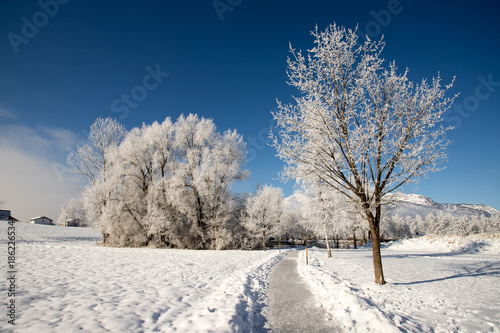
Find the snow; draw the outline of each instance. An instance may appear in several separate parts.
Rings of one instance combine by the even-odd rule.
[[[334,250],[332,259],[327,259],[326,250],[314,248],[309,251],[309,265],[305,266],[305,254],[302,250],[298,259],[299,271],[318,300],[348,332],[457,332],[500,332],[500,250],[500,236],[479,236],[466,238],[430,236],[396,242],[382,249],[384,273],[388,283],[382,287],[373,282],[373,267],[370,247],[353,250]]]
[[[265,316],[268,302],[268,278],[273,267],[287,252],[269,251],[200,251],[142,248],[110,248],[96,245],[102,238],[95,229],[37,225],[19,222],[15,224],[17,236],[16,259],[18,272],[16,276],[16,332],[73,332],[80,331],[103,332],[115,331],[138,332],[166,331],[179,332],[234,332],[265,331],[267,326]],[[500,332],[500,235],[476,235],[465,238],[428,236],[394,242],[381,249],[387,285],[379,286],[373,282],[371,249],[333,250],[333,259],[327,259],[326,251],[315,248],[309,249],[309,265],[305,265],[304,251],[300,251],[297,261],[298,270],[319,304],[330,314],[335,325],[344,327],[346,332],[456,332]],[[7,251],[7,221],[0,221],[0,246],[3,253]],[[0,321],[0,332],[9,331],[13,328],[4,316]],[[7,301],[6,284],[1,284],[0,297]]]
[[[424,250],[440,252],[478,252],[485,253],[500,254],[500,234],[482,234],[478,235],[471,235],[466,237],[454,236],[442,236],[430,235],[417,238],[413,238],[400,240],[391,243],[388,247],[392,250],[409,251],[415,251]]]
[[[425,196],[411,193],[412,194],[403,194],[399,193],[393,196],[396,197],[394,198],[415,204],[425,206],[433,206],[437,204],[431,199]]]
[[[140,248],[112,248],[95,245],[102,238],[95,230],[89,229],[16,223],[17,243],[16,259],[18,271],[16,301],[18,305],[15,331],[20,332],[74,332],[78,331],[97,332],[141,332],[164,331],[195,332],[220,332],[251,331],[253,325],[264,325],[263,319],[258,316],[259,309],[263,306],[262,291],[267,285],[267,277],[272,267],[286,253],[275,251],[200,251]],[[2,252],[6,254],[7,222],[1,221],[0,226]],[[0,331],[8,331],[13,328],[4,317],[0,321]],[[6,286],[1,284],[0,294],[3,301],[7,299]]]

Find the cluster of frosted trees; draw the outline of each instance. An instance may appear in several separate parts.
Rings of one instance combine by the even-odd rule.
[[[383,219],[381,231],[384,238],[393,239],[408,237],[418,234],[453,235],[462,236],[468,236],[472,234],[485,233],[497,233],[500,229],[500,220],[498,216],[464,216],[457,216],[451,213],[435,214],[431,213],[424,217],[419,215],[413,216],[408,215],[404,217],[396,214],[389,215]]]
[[[313,186],[307,187],[297,191],[290,197],[286,201],[288,210],[286,216],[294,216],[302,229],[315,238],[325,240],[328,251],[328,257],[332,257],[329,245],[333,239],[338,244],[339,239],[346,239],[351,238],[355,240],[364,239],[366,242],[369,237],[369,227],[363,223],[363,218],[358,208],[354,206],[335,190],[315,183]]]
[[[218,249],[237,248],[245,230],[239,218],[244,208],[243,200],[231,194],[230,187],[234,182],[247,177],[247,171],[242,169],[246,146],[241,136],[235,131],[217,132],[214,122],[191,114],[186,117],[181,115],[174,124],[170,118],[126,132],[122,125],[109,118],[97,120],[91,127],[88,144],[78,148],[77,153],[69,157],[69,162],[77,172],[86,176],[91,181],[83,194],[86,213],[104,234],[104,244],[114,246],[165,246],[195,249]]]
[[[297,191],[291,196],[284,200],[285,209],[282,227],[289,231],[295,228],[318,240],[324,240],[328,249],[328,256],[331,257],[330,244],[333,242],[338,245],[338,239],[349,239],[367,242],[370,238],[370,229],[364,222],[359,209],[336,191],[319,183],[302,182],[302,189]],[[489,216],[461,215],[443,212],[438,214],[430,213],[425,216],[417,215],[409,215],[403,216],[393,213],[391,209],[385,208],[382,216],[380,234],[382,240],[406,238],[426,234],[467,236],[480,233],[498,233],[500,229],[500,218],[496,215]]]

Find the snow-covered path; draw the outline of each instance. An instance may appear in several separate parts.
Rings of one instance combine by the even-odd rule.
[[[333,325],[332,321],[328,320],[328,315],[322,307],[318,307],[313,295],[307,288],[304,282],[297,272],[297,265],[298,251],[293,251],[278,263],[274,267],[270,275],[269,282],[269,306],[265,314],[272,332],[332,332],[337,331]]]

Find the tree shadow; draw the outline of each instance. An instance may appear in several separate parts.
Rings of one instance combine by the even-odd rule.
[[[382,258],[392,258],[403,259],[415,257],[416,258],[451,258],[469,254],[469,255],[475,253],[473,252],[463,251],[465,252],[449,252],[427,253],[408,253],[394,254],[390,254],[382,255]]]
[[[408,282],[393,282],[392,285],[414,285],[428,283],[443,281],[467,277],[492,276],[496,276],[500,275],[500,262],[483,262],[479,263],[472,264],[462,267],[462,269],[465,272],[454,274],[449,276],[432,279],[418,281]]]

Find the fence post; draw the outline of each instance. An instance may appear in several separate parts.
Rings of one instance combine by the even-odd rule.
[[[306,240],[305,245],[306,259],[306,265],[308,265],[308,245]]]

